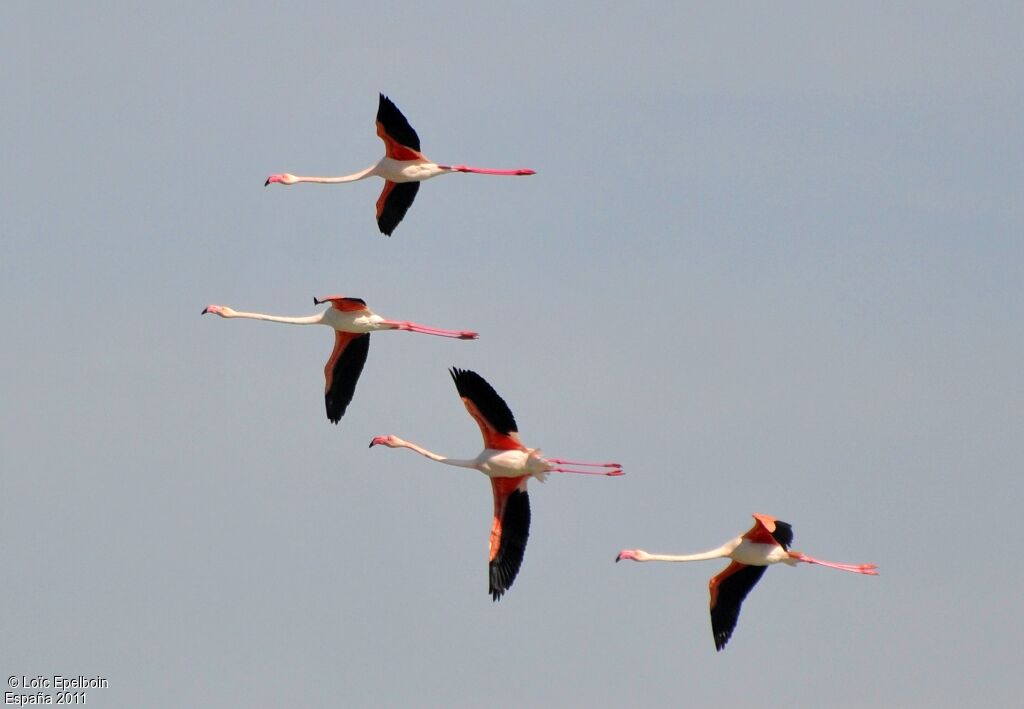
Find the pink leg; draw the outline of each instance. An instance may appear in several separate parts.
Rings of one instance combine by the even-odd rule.
[[[547,462],[558,464],[577,465],[593,467],[603,467],[622,468],[621,464],[612,462],[604,463],[587,462],[553,458],[547,458]]]
[[[545,472],[558,473],[568,473],[588,475],[609,476],[620,476],[624,475],[624,471],[619,468],[606,472],[580,470],[556,467]]]
[[[478,339],[478,333],[471,331],[456,331],[434,328],[406,321],[393,321],[385,320],[384,324],[392,326],[396,329],[452,338],[465,339]]]
[[[876,564],[847,564],[831,562],[820,560],[814,558],[798,552],[791,552],[791,556],[799,561],[814,564],[845,571],[870,575],[878,575]]]
[[[440,167],[460,172],[471,173],[497,175],[508,175],[512,176],[523,175],[531,175],[536,174],[534,170],[530,169],[520,169],[506,170],[470,167],[465,165],[447,166],[442,165]]]

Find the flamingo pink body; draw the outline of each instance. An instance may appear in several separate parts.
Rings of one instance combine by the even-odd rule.
[[[530,516],[527,482],[532,476],[543,482],[549,473],[571,473],[620,477],[624,473],[618,463],[594,463],[542,457],[541,450],[524,447],[513,414],[506,403],[484,379],[474,372],[452,368],[450,372],[467,411],[479,426],[484,442],[484,449],[474,459],[454,459],[445,457],[393,435],[379,436],[372,439],[369,446],[382,445],[393,448],[408,448],[439,463],[478,470],[491,478],[494,509],[489,551],[489,590],[495,602],[510,588],[517,575],[522,562],[529,534]]]
[[[464,165],[441,165],[430,160],[420,152],[420,142],[417,134],[397,107],[384,95],[380,94],[376,124],[377,134],[385,144],[385,156],[374,165],[362,171],[348,175],[335,177],[298,176],[287,173],[270,175],[264,185],[275,183],[290,185],[302,182],[329,184],[352,182],[375,176],[385,179],[385,186],[376,204],[376,214],[379,230],[388,237],[402,220],[414,200],[421,182],[439,175],[459,172],[511,176],[533,175],[536,171],[529,169],[497,169],[469,167]]]
[[[820,560],[799,552],[788,550],[793,538],[792,526],[768,515],[754,514],[755,524],[748,532],[715,549],[702,553],[680,556],[652,554],[639,549],[621,551],[615,560],[682,562],[724,558],[732,559],[732,563],[710,581],[710,610],[713,634],[717,651],[723,649],[734,631],[743,600],[760,579],[769,564],[784,563],[793,566],[802,562],[865,575],[878,575],[875,564],[845,564]]]
[[[315,315],[299,317],[288,317],[236,311],[226,306],[209,305],[201,313],[218,315],[223,318],[244,318],[299,325],[326,325],[335,330],[335,346],[325,368],[325,402],[328,419],[337,425],[353,397],[355,388],[367,357],[370,333],[383,330],[400,330],[460,339],[477,339],[477,332],[444,330],[406,321],[397,321],[386,319],[372,312],[363,299],[334,295],[313,299],[315,305],[329,303],[332,307]]]

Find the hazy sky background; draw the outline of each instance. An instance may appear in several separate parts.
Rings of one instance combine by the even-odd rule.
[[[87,694],[92,707],[264,706],[589,707],[654,706],[867,707],[1008,706],[1019,700],[1022,573],[1018,559],[1024,447],[1024,64],[1021,3],[547,3],[267,3],[211,9],[203,4],[0,4],[0,287],[5,323],[0,359],[0,464],[2,468],[0,670],[6,675],[103,675],[111,686]],[[525,442],[558,456],[622,461],[626,478],[557,477],[530,488],[534,520],[525,562],[513,589],[496,605],[486,592],[490,489],[484,476],[367,444],[373,436],[392,432],[454,457],[475,456],[481,441],[445,370],[451,365],[478,370],[513,407]],[[829,560],[879,563],[879,579],[808,567],[770,569],[748,601],[728,649],[714,652],[706,582],[726,564],[613,564],[622,547],[683,554],[714,547],[748,528],[754,511],[792,522],[796,548]],[[322,368],[333,344],[330,331],[199,316],[208,302],[285,315],[313,314],[312,295],[358,295],[382,315],[482,333],[476,343],[389,332],[377,335],[349,413],[336,428],[324,418]],[[392,239],[377,233],[373,208],[382,182],[263,188],[268,173],[347,174],[371,165],[383,152],[373,126],[379,90],[396,100],[435,161],[537,169],[535,178],[444,177],[427,183]]]

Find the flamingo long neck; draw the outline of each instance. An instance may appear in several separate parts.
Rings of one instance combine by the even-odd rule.
[[[476,460],[452,459],[433,452],[416,444],[395,437],[395,447],[405,447],[419,454],[437,462],[458,467],[477,469]]]
[[[377,165],[373,165],[362,171],[348,175],[333,177],[307,176],[294,176],[294,183],[303,182],[325,184],[333,184],[353,182],[361,180],[374,175]]]
[[[301,325],[316,324],[322,324],[323,317],[323,313],[321,313],[309,316],[295,317],[277,316],[259,313],[233,311],[230,313],[225,313],[222,317],[233,318],[244,318],[261,320],[280,323]]]
[[[705,552],[688,555],[672,555],[648,554],[644,561],[686,562],[707,560],[726,557],[732,552],[736,545],[731,542],[717,548]]]

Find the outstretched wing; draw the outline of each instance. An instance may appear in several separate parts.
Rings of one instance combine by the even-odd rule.
[[[516,423],[513,415],[507,404],[481,376],[474,372],[452,367],[450,371],[458,392],[467,410],[479,426],[484,440],[484,448],[504,450],[526,450],[519,437]]]
[[[389,236],[401,221],[412,204],[419,189],[419,182],[396,183],[391,181],[386,181],[384,188],[376,204],[376,213],[378,225],[380,232]]]
[[[389,98],[380,93],[376,125],[377,134],[384,141],[386,148],[386,156],[396,160],[413,160],[422,158],[419,137],[405,117]]]
[[[336,338],[334,350],[325,367],[325,400],[327,416],[331,422],[337,424],[345,413],[348,406],[353,397],[356,385],[367,358],[369,343],[369,333],[359,334],[335,331]]]
[[[331,307],[342,312],[353,312],[367,310],[366,301],[360,298],[333,295],[321,298],[315,297],[313,299],[314,305],[329,303]]]
[[[531,513],[526,488],[528,476],[513,478],[491,478],[494,501],[494,513],[490,541],[489,570],[489,591],[492,596],[492,600],[497,601],[512,585],[519,571],[524,555],[528,539]]]
[[[775,524],[775,529],[771,532],[772,536],[784,550],[788,550],[793,540],[793,533],[791,525],[776,519]]]
[[[736,626],[743,601],[765,572],[766,566],[749,566],[733,561],[726,569],[711,579],[709,586],[710,594],[710,612],[713,635],[717,651],[721,651],[729,640]]]
[[[771,544],[776,543],[787,551],[793,540],[793,533],[791,525],[767,515],[759,514],[754,514],[755,523],[752,528],[745,533],[742,538],[754,543]]]

